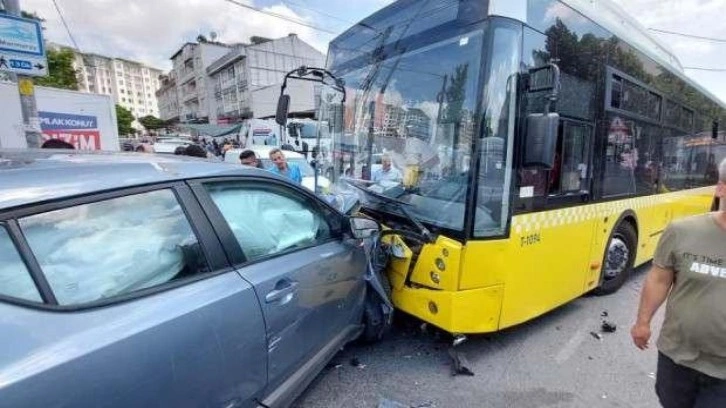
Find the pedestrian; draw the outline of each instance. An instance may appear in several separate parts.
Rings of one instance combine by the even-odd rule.
[[[239,156],[240,162],[243,165],[260,168],[263,168],[261,161],[257,157],[254,151],[248,149],[241,152]]]
[[[208,158],[208,154],[206,150],[201,146],[197,144],[191,144],[187,146],[186,146],[183,154],[189,156],[193,157]]]
[[[55,138],[52,138],[45,141],[41,146],[41,148],[52,149],[75,149],[74,145],[63,140]]]
[[[397,182],[402,182],[402,176],[399,170],[392,166],[392,161],[390,155],[384,153],[381,158],[381,167],[373,172],[372,177],[372,182],[378,183],[382,181]]]
[[[276,148],[269,151],[269,156],[274,165],[267,169],[273,173],[287,177],[298,184],[302,184],[302,176],[299,167],[293,163],[288,163],[281,149]]]
[[[643,287],[636,322],[631,331],[632,340],[639,349],[646,349],[651,335],[650,325],[652,317],[667,298],[667,303],[664,320],[657,343],[658,355],[656,393],[664,408],[700,407],[705,408],[726,407],[726,204],[726,159],[719,164],[719,176],[715,194],[721,203],[718,211],[686,218],[671,223],[663,233],[656,249],[652,267],[647,276]]]

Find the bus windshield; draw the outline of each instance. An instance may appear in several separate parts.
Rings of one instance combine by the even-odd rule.
[[[332,178],[334,182],[351,182],[410,204],[409,211],[420,220],[439,227],[463,231],[468,189],[471,183],[471,158],[475,127],[475,113],[480,86],[481,56],[484,36],[481,28],[417,48],[380,61],[365,61],[358,65],[348,63],[344,69],[328,68],[345,81],[346,95],[341,132],[334,137]],[[346,53],[346,43],[337,42],[331,49],[330,61],[341,61],[336,52]],[[396,211],[387,206],[385,211]]]

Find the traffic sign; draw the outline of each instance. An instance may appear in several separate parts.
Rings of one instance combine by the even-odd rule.
[[[47,76],[47,61],[40,23],[37,21],[4,14],[0,14],[0,70],[30,76]]]

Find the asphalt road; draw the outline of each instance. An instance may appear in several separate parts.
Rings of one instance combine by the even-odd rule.
[[[452,365],[445,339],[429,329],[423,331],[413,319],[401,319],[396,328],[384,341],[374,345],[351,345],[339,354],[317,378],[293,406],[301,408],[332,407],[373,407],[378,408],[431,407],[511,407],[515,408],[554,407],[590,408],[609,407],[659,407],[653,388],[657,354],[653,346],[647,351],[639,351],[631,343],[629,331],[636,312],[639,293],[647,267],[639,269],[617,294],[603,297],[586,296],[521,326],[498,333],[473,337],[459,347],[469,361],[474,376],[452,376]],[[607,311],[609,320],[618,325],[615,333],[603,333],[599,341],[590,332],[600,332],[603,311]],[[662,318],[662,309],[654,321],[654,334],[659,329]]]

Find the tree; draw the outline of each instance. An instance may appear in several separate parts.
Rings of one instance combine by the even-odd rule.
[[[46,20],[42,18],[35,12],[30,12],[23,10],[21,12],[21,17],[28,19],[35,20],[42,23]],[[45,30],[45,27],[43,27],[43,30]]]
[[[148,130],[153,130],[160,129],[165,127],[165,121],[162,120],[152,115],[148,115],[138,119],[139,123],[143,126]]]
[[[73,66],[75,55],[73,51],[69,49],[64,49],[56,50],[50,49],[47,51],[48,69],[48,76],[36,78],[35,83],[39,85],[57,88],[76,90],[78,89],[78,83],[77,72]]]
[[[120,136],[134,133],[134,130],[131,125],[135,118],[131,112],[127,109],[117,104],[115,105],[116,111],[118,131]]]

